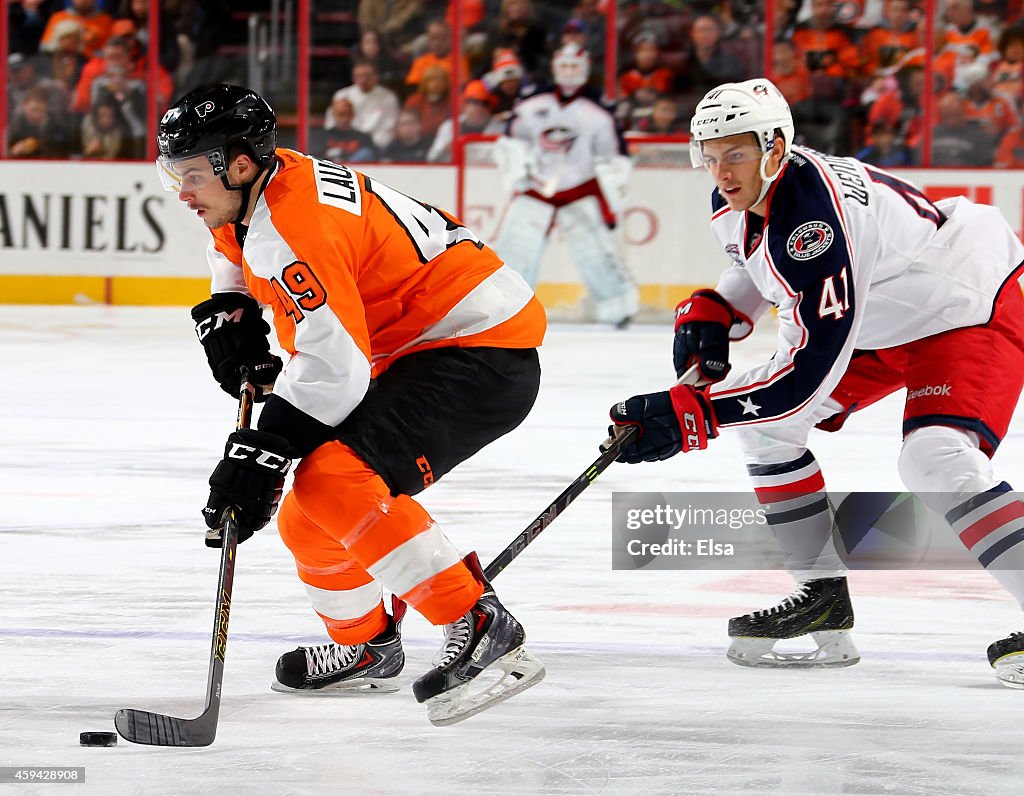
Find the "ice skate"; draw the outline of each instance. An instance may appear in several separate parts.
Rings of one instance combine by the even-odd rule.
[[[726,656],[737,665],[756,667],[845,667],[856,663],[861,659],[849,633],[854,624],[854,615],[845,577],[811,580],[800,584],[794,593],[772,608],[730,619],[728,630],[732,642]],[[808,652],[780,652],[773,648],[779,640],[809,636],[817,648]]]
[[[464,561],[485,588],[483,594],[466,615],[446,626],[444,646],[435,660],[434,668],[415,682],[413,689],[417,701],[426,703],[428,718],[433,724],[440,726],[454,724],[489,708],[540,682],[546,673],[543,665],[524,650],[525,633],[523,627],[501,604],[483,575],[475,553],[471,553]],[[491,675],[500,675],[496,682]]]
[[[987,652],[989,663],[995,670],[997,680],[1006,687],[1018,689],[1024,689],[1024,633],[1014,632],[1006,638],[996,641],[990,645]]]
[[[340,691],[370,690],[384,692],[396,692],[400,686],[397,677],[404,667],[405,658],[401,643],[400,625],[406,610],[405,603],[395,600],[394,615],[388,617],[388,625],[382,632],[368,642],[354,645],[329,644],[310,647],[300,647],[281,656],[277,663],[274,681],[271,685],[272,690],[284,693],[324,693]]]

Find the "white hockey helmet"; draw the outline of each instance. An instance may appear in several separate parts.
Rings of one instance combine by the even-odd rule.
[[[554,82],[559,88],[573,90],[580,88],[587,83],[590,73],[590,56],[586,49],[576,44],[571,43],[563,46],[556,51],[552,59],[552,71]]]
[[[784,157],[789,157],[795,133],[793,120],[789,104],[776,86],[767,79],[757,78],[738,83],[725,83],[708,92],[698,104],[691,120],[691,159],[695,169],[705,166],[702,150],[702,141],[744,133],[754,133],[765,157],[773,150],[776,130],[780,131],[785,144]]]
[[[766,197],[771,185],[782,172],[781,164],[790,157],[795,131],[792,115],[788,102],[776,86],[767,79],[757,78],[739,83],[722,84],[706,94],[698,104],[691,120],[691,138],[690,147],[691,161],[694,168],[706,167],[703,151],[704,141],[745,133],[754,133],[761,153],[759,169],[762,185],[759,195],[754,204],[758,204]],[[775,147],[776,130],[782,135],[784,149],[780,166],[771,176],[767,172],[767,165]]]

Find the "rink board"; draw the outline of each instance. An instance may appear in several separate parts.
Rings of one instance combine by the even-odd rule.
[[[208,294],[208,274],[204,252],[210,236],[174,194],[162,191],[151,164],[128,163],[18,162],[0,162],[0,303],[39,304],[92,303],[140,305],[192,305]],[[707,174],[683,167],[641,166],[634,171],[618,232],[626,259],[640,286],[642,302],[648,315],[659,318],[693,287],[713,284],[728,262],[711,236],[707,223],[711,185]],[[934,199],[960,194],[998,206],[1019,235],[1024,225],[1024,190],[1020,171],[922,170],[904,172]],[[364,170],[373,177],[445,209],[456,209],[459,177],[455,167],[439,165],[411,166],[368,165]],[[584,288],[556,230],[543,260],[538,293],[547,307],[567,318],[585,317]],[[494,238],[507,197],[499,190],[496,169],[485,165],[469,167],[465,173],[463,221],[485,240]]]

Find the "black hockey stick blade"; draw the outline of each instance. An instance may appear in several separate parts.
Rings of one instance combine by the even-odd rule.
[[[499,574],[601,474],[605,471],[618,456],[622,445],[631,440],[638,431],[637,427],[630,426],[605,441],[601,446],[602,454],[576,479],[525,529],[487,566],[484,572],[486,579],[491,580]]]
[[[208,747],[215,739],[218,725],[234,576],[239,533],[234,509],[230,508],[224,526],[215,615],[205,708],[196,719],[187,719],[129,708],[118,710],[114,720],[115,728],[122,738],[133,743],[148,745],[180,747]],[[254,394],[254,388],[244,380],[240,392],[236,429],[245,429],[250,425]]]
[[[119,710],[115,716],[115,728],[122,738],[133,743],[160,746],[193,747],[209,746],[215,739],[218,725],[226,648],[230,615],[232,590],[238,541],[238,528],[232,508],[225,524],[217,603],[205,708],[198,718],[188,719],[128,708]]]

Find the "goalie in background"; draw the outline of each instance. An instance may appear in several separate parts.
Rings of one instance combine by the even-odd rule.
[[[583,94],[591,70],[589,53],[573,43],[558,49],[551,64],[556,88],[532,96],[517,105],[504,136],[497,140],[495,154],[505,189],[513,193],[493,245],[500,257],[534,286],[547,239],[556,224],[593,300],[596,321],[624,327],[640,308],[637,287],[625,265],[613,231],[624,202],[631,165],[611,112]]]

